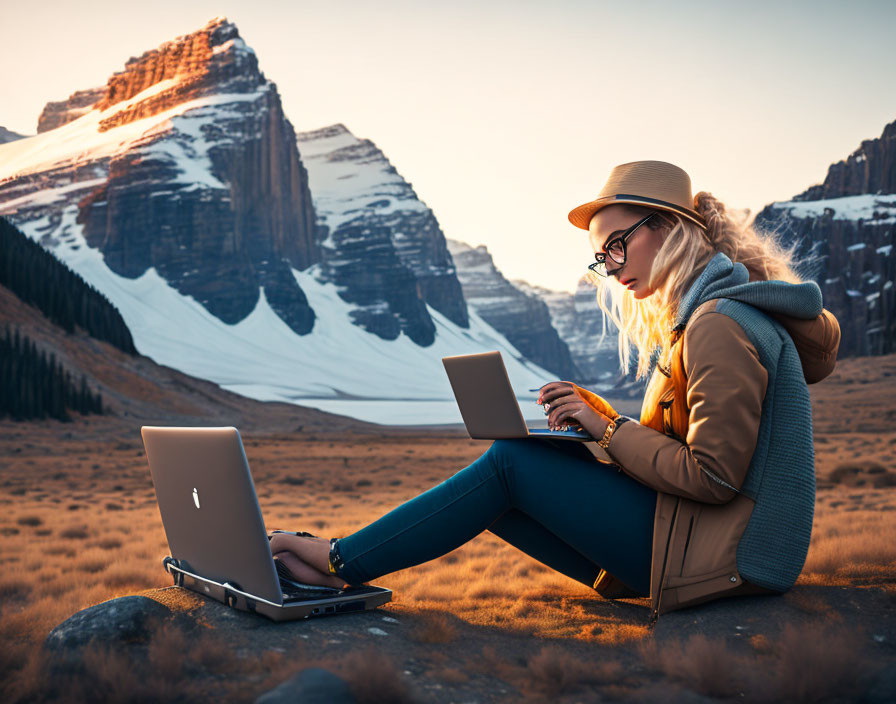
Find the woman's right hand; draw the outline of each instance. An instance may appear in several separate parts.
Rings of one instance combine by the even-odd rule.
[[[542,403],[544,394],[548,387],[555,387],[555,385],[561,385],[569,387],[573,392],[593,410],[609,419],[614,419],[620,415],[612,405],[600,396],[571,382],[565,381],[560,381],[556,382],[551,382],[540,387],[538,403]]]
[[[548,427],[553,430],[562,429],[572,423],[576,424],[595,439],[602,437],[605,432],[609,422],[609,418],[589,405],[576,391],[578,387],[570,382],[559,381],[546,384],[539,390],[539,397],[537,402],[543,404],[548,415]]]

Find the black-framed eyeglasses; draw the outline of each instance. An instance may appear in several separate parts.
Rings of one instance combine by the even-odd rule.
[[[638,228],[647,222],[656,215],[656,212],[652,212],[634,224],[624,232],[604,245],[604,250],[607,254],[601,253],[595,253],[595,262],[588,266],[589,270],[603,277],[607,277],[606,261],[607,255],[613,261],[620,265],[625,264],[627,251],[626,246],[627,240],[633,235]]]

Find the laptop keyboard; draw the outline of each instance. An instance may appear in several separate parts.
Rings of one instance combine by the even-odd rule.
[[[331,597],[341,594],[342,590],[325,587],[317,587],[314,585],[302,585],[297,587],[295,582],[291,584],[281,580],[280,584],[284,599],[288,601],[304,600]]]

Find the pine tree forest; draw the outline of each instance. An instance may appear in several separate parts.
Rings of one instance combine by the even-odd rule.
[[[56,359],[55,354],[39,351],[32,340],[17,329],[12,333],[7,325],[0,341],[0,418],[9,417],[15,421],[52,418],[62,421],[71,421],[70,410],[83,414],[104,412],[100,393],[92,393],[83,374],[78,382]]]
[[[136,354],[132,336],[118,310],[99,292],[39,244],[32,240],[5,219],[0,216],[0,284],[8,288],[22,300],[38,308],[52,321],[70,333],[78,326],[95,338],[106,342],[129,354]]]

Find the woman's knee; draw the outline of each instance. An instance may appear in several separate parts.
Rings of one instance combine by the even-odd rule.
[[[539,449],[537,440],[526,438],[514,438],[512,439],[499,439],[494,441],[483,457],[488,460],[490,466],[494,472],[504,478],[508,485],[512,482],[510,478],[521,471],[525,471],[528,464],[532,463],[532,454]]]
[[[512,464],[514,459],[518,458],[524,450],[523,445],[528,442],[528,438],[513,438],[511,439],[498,439],[494,441],[485,454],[497,465],[502,466]]]

